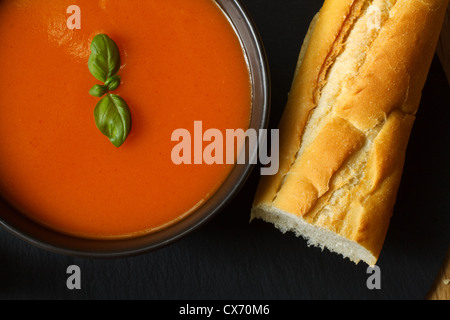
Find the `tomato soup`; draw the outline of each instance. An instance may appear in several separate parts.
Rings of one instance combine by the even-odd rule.
[[[181,128],[192,130],[195,121],[202,121],[203,128],[228,129],[248,128],[251,115],[251,88],[249,71],[241,44],[230,22],[213,0],[58,0],[5,0],[0,2],[0,188],[2,197],[21,212],[38,222],[63,233],[93,239],[125,238],[145,234],[165,227],[187,215],[200,206],[219,188],[231,171],[233,165],[175,165],[170,158],[175,143],[170,139],[174,130]],[[93,111],[99,99],[88,94],[90,88],[99,82],[89,73],[88,64],[91,40],[102,32],[115,41],[120,50],[122,83],[115,93],[127,100],[132,118],[132,129],[124,144],[118,149],[96,128]],[[78,5],[80,15],[73,17],[68,7]],[[80,28],[69,28],[68,22],[78,22]]]

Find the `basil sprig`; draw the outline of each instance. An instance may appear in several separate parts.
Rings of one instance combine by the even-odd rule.
[[[121,83],[121,77],[117,74],[120,69],[121,62],[119,49],[114,41],[105,34],[100,34],[95,36],[91,44],[91,55],[89,59],[88,66],[91,73],[96,79],[103,82],[103,85],[96,84],[90,89],[89,93],[93,96],[101,98],[94,111],[94,115],[97,128],[106,136],[108,137],[114,146],[119,147],[125,142],[131,130],[131,114],[128,106],[124,99],[117,95],[110,93],[119,87]]]

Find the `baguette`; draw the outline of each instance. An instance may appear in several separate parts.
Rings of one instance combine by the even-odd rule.
[[[362,261],[373,267],[377,263],[386,236],[401,180],[407,147],[423,89],[435,52],[448,0],[325,0],[324,5],[312,22],[301,51],[288,101],[280,123],[280,170],[276,175],[261,177],[252,208],[251,219],[260,219],[273,224],[283,232],[294,232],[308,241],[308,245],[324,248],[341,255],[357,264]]]

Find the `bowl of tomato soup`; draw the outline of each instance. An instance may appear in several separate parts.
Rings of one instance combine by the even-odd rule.
[[[80,0],[75,7],[68,1],[36,1],[7,0],[0,2],[0,105],[2,116],[0,120],[0,225],[18,237],[46,250],[74,256],[110,258],[142,254],[170,244],[198,228],[223,209],[242,187],[255,164],[258,145],[246,146],[247,162],[239,164],[228,160],[237,157],[239,147],[231,148],[235,153],[231,157],[225,147],[227,132],[250,130],[257,132],[266,127],[269,110],[270,88],[266,58],[255,27],[240,2],[229,0]],[[96,35],[106,35],[114,42],[121,60],[114,73],[120,74],[119,86],[108,86],[112,73],[103,79],[90,72],[90,60],[93,54],[93,44]],[[108,100],[103,106],[104,113],[97,114],[97,105],[114,95],[126,102],[130,129],[121,146],[113,145],[96,122],[102,120],[115,135],[125,121],[115,99]],[[95,86],[106,89],[97,96],[89,92]],[[105,60],[113,57],[108,48]]]

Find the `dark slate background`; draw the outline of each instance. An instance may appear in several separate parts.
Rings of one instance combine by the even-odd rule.
[[[450,131],[447,124],[450,114],[450,95],[449,86],[439,61],[435,58],[423,96],[423,100],[408,151],[404,175],[391,225],[379,263],[382,273],[382,289],[372,291],[367,289],[367,266],[361,264],[357,266],[341,257],[316,248],[308,248],[305,241],[290,234],[283,235],[270,225],[259,221],[249,224],[249,214],[252,200],[258,181],[258,170],[255,170],[240,193],[220,214],[199,230],[173,245],[158,251],[137,257],[113,260],[96,260],[67,257],[44,251],[15,238],[4,230],[0,230],[0,299],[217,299],[257,299],[268,300],[317,299],[424,299],[435,280],[449,245],[450,209]],[[243,0],[259,31],[266,49],[271,71],[272,89],[272,106],[270,127],[276,128],[286,101],[301,44],[311,19],[321,6],[321,1],[299,0]],[[82,272],[82,290],[72,292],[66,288],[67,266],[78,265]]]

